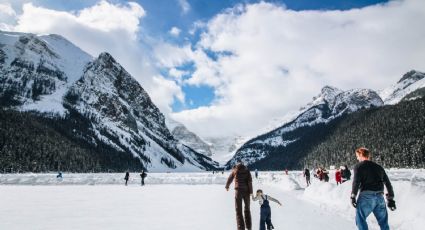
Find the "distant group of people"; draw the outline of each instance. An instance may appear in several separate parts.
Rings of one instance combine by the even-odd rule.
[[[144,181],[147,176],[147,174],[143,169],[141,173],[140,172],[141,182],[141,186],[144,186],[145,185],[145,181]],[[130,178],[130,173],[127,171],[124,178],[125,182],[125,186],[129,185],[128,184],[128,182]]]
[[[346,164],[345,166],[341,166],[336,170],[335,175],[335,180],[337,185],[341,184],[351,179],[351,172]],[[330,177],[329,176],[329,171],[322,167],[318,167],[315,171],[314,176],[316,178],[320,180],[320,181],[329,182]],[[311,174],[309,169],[305,167],[303,174],[304,178],[305,176],[307,186],[311,185]]]

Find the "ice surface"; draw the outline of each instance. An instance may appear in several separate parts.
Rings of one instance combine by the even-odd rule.
[[[63,173],[64,177],[61,181],[56,179],[56,174],[0,174],[0,229],[140,229],[157,230],[170,229],[181,230],[186,229],[225,230],[236,229],[234,208],[233,191],[226,192],[223,186],[230,172],[210,173],[150,173],[146,179],[147,186],[141,187],[138,173],[131,173],[129,186],[124,186],[123,174],[77,174]],[[355,209],[350,206],[351,181],[337,187],[334,181],[333,171],[330,172],[331,179],[330,183],[324,183],[312,178],[312,186],[305,188],[305,182],[301,171],[294,171],[286,175],[282,172],[260,172],[259,180],[254,178],[254,190],[260,188],[283,203],[282,208],[272,202],[272,220],[277,229],[305,230],[323,228],[330,230],[345,229],[356,230],[354,221]],[[403,170],[393,169],[387,171],[395,189],[398,210],[389,213],[389,220],[392,230],[422,230],[425,223],[425,213],[423,206],[425,199],[425,170]],[[251,203],[251,210],[253,218],[253,229],[258,229],[259,213],[259,203]],[[379,229],[372,215],[369,219],[371,230]]]

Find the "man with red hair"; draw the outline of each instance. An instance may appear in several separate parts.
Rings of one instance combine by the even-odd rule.
[[[381,230],[389,230],[387,210],[385,206],[385,201],[383,196],[384,192],[384,183],[388,193],[386,195],[388,208],[393,211],[396,209],[394,198],[394,192],[390,181],[384,169],[376,163],[370,160],[370,151],[366,148],[363,147],[356,150],[356,156],[359,163],[354,168],[354,177],[352,186],[351,203],[356,209],[356,224],[359,230],[368,230],[366,219],[373,211],[373,213],[377,220]],[[361,191],[356,201],[356,199],[359,189]]]

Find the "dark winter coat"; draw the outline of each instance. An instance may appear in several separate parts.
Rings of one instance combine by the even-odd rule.
[[[140,174],[141,178],[143,179],[147,177],[147,173],[144,172]]]
[[[375,191],[384,192],[384,184],[387,189],[389,197],[394,198],[394,193],[392,185],[383,167],[374,162],[367,160],[357,163],[354,169],[354,177],[352,187],[352,194],[356,196],[359,190],[362,191]]]
[[[342,179],[345,180],[350,180],[351,178],[351,172],[348,168],[344,168],[346,169],[342,170]]]
[[[240,164],[236,165],[229,177],[226,184],[226,189],[228,189],[233,181],[234,179],[235,183],[235,189],[237,192],[244,193],[252,194],[253,192],[252,181],[252,177],[250,172],[248,168],[244,165],[240,163]]]
[[[307,169],[305,169],[304,174],[303,173],[304,177],[308,177],[309,179],[310,175],[310,171]]]

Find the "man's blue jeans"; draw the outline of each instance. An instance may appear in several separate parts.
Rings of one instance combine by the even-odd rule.
[[[384,198],[382,193],[378,192],[370,191],[364,191],[360,193],[357,201],[356,216],[356,224],[359,230],[368,230],[368,226],[366,220],[369,215],[373,212],[373,213],[377,220],[381,230],[389,230],[388,219],[388,215]]]

